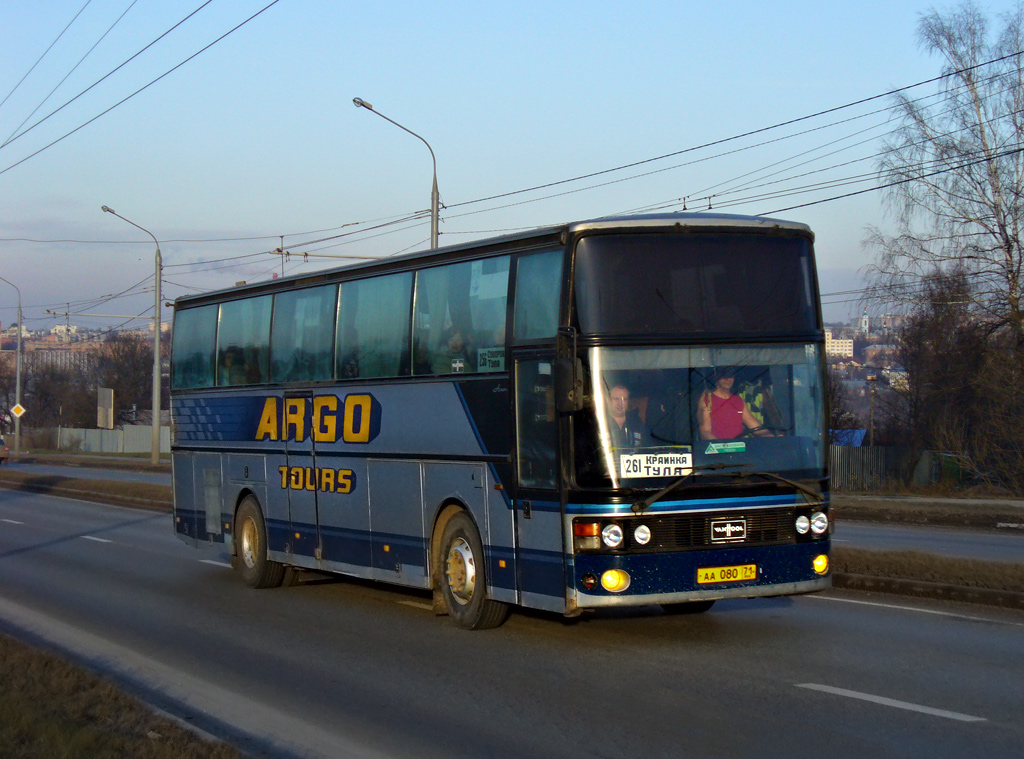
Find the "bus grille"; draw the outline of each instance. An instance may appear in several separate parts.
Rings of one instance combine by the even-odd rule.
[[[663,552],[719,546],[740,545],[750,546],[794,543],[796,539],[794,522],[795,518],[793,509],[770,509],[745,512],[721,512],[671,515],[655,517],[631,517],[621,521],[627,540],[626,549],[632,552]],[[733,520],[744,519],[746,523],[746,538],[733,543],[713,543],[711,537],[711,522],[719,520]],[[651,529],[653,539],[645,546],[636,543],[633,536],[635,528],[643,523]]]

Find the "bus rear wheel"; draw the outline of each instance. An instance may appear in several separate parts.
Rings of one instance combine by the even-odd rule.
[[[236,552],[233,558],[233,565],[240,571],[243,581],[252,588],[258,589],[279,587],[283,582],[285,571],[284,565],[267,559],[267,535],[265,523],[259,504],[253,496],[247,496],[240,504],[235,522],[236,530]]]
[[[463,511],[450,518],[443,531],[440,548],[440,571],[439,583],[448,614],[461,627],[472,630],[489,629],[501,625],[509,615],[508,605],[486,598],[486,572],[481,539],[471,518]]]

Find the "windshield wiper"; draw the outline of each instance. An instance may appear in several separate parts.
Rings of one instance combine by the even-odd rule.
[[[678,479],[649,497],[638,501],[632,505],[632,511],[636,514],[641,514],[647,508],[668,494],[690,481],[698,470],[705,471],[746,466],[742,464],[736,464],[716,463],[695,468],[688,474]],[[757,471],[751,472],[735,471],[728,475],[737,478],[746,478],[756,476],[777,481],[794,488],[806,498],[808,503],[820,502],[824,497],[822,493],[813,490],[793,480],[771,472]]]
[[[688,474],[674,481],[664,488],[645,499],[642,499],[634,503],[631,508],[635,514],[640,514],[647,508],[674,490],[692,480],[697,471],[705,471],[721,469],[734,466],[734,464],[718,463],[698,467],[694,467]]]
[[[730,475],[737,478],[745,478],[755,476],[759,476],[768,479],[775,480],[794,488],[808,499],[808,503],[817,502],[822,501],[824,497],[822,493],[813,490],[795,481],[772,472],[758,471],[753,472],[734,472]]]

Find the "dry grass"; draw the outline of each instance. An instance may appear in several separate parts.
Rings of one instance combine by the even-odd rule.
[[[1024,523],[1024,509],[984,502],[973,503],[969,501],[963,501],[955,504],[938,502],[910,501],[864,497],[856,500],[845,499],[842,494],[832,494],[832,515],[838,521],[847,520],[881,522],[897,525],[938,525],[992,529],[999,523]]]
[[[1024,593],[1024,564],[943,557],[912,551],[877,551],[833,546],[831,554],[833,572],[888,578],[894,578],[974,588]]]
[[[135,699],[123,693],[110,683],[54,655],[32,649],[6,636],[0,636],[0,758],[38,759],[118,759],[122,757],[150,757],[154,759],[239,759],[242,755],[230,745],[208,741],[154,713]]]
[[[34,474],[30,469],[5,469],[0,474],[0,486],[44,494],[49,494],[123,505],[143,506],[171,511],[171,488],[167,486],[143,483]]]

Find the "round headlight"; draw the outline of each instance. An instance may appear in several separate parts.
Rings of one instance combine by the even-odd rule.
[[[795,522],[795,528],[798,533],[802,535],[807,534],[811,527],[810,519],[804,515],[800,515]]]
[[[650,528],[645,525],[639,525],[634,532],[634,538],[638,545],[645,545],[650,542],[652,535]]]
[[[814,558],[812,564],[814,570],[817,574],[822,575],[826,574],[828,572],[829,564],[828,556],[824,555],[819,555]]]
[[[630,577],[626,571],[618,569],[612,569],[604,572],[601,577],[602,588],[610,592],[621,592],[627,589],[630,583]]]
[[[818,535],[824,534],[828,529],[828,524],[829,524],[827,515],[822,512],[815,512],[811,518],[811,528],[814,533]]]
[[[624,536],[622,528],[617,524],[612,523],[607,525],[602,529],[601,535],[603,543],[610,548],[617,548],[622,544]]]

